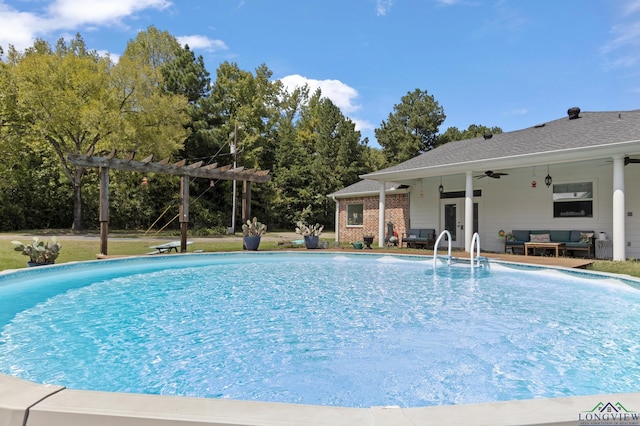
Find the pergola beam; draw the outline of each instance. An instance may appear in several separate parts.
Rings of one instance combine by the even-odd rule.
[[[205,166],[203,167],[201,162],[194,163],[190,165],[186,165],[186,161],[182,160],[174,164],[166,164],[164,160],[157,162],[152,162],[146,158],[142,161],[130,160],[124,160],[116,158],[103,157],[82,155],[78,154],[68,154],[67,158],[69,162],[75,165],[86,167],[100,167],[128,171],[147,173],[167,174],[209,179],[230,180],[239,180],[263,183],[270,180],[269,171],[250,169],[246,170],[242,167],[231,168],[232,166],[213,167]]]

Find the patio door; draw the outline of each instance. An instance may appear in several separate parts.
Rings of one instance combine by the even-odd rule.
[[[464,248],[465,238],[464,225],[464,206],[465,204],[464,199],[446,199],[441,201],[441,229],[450,231],[452,238],[452,247],[457,248]],[[473,202],[473,222],[474,232],[478,232],[478,202]],[[446,243],[441,242],[441,247],[445,247]]]

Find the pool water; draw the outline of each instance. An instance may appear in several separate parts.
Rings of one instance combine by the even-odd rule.
[[[53,383],[77,389],[361,407],[388,405],[411,407],[637,391],[640,375],[640,290],[612,279],[529,268],[522,270],[497,264],[472,273],[468,266],[436,267],[423,258],[333,254],[241,253],[219,255],[169,256],[162,260],[101,263],[63,268],[53,274],[35,273],[14,283],[10,280],[0,281],[0,372],[40,383]]]

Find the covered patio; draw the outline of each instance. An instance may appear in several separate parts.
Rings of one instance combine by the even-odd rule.
[[[386,227],[385,208],[385,185],[390,181],[410,186],[409,226],[413,228],[435,228],[439,233],[446,228],[453,236],[455,246],[469,252],[473,233],[478,233],[484,251],[503,252],[504,240],[499,231],[509,232],[513,229],[591,230],[606,233],[612,241],[613,260],[624,260],[628,257],[640,257],[640,212],[633,213],[640,205],[637,191],[625,190],[625,183],[640,180],[640,139],[640,111],[582,112],[577,108],[570,108],[566,117],[521,130],[448,143],[395,166],[361,176],[379,182],[378,242],[383,245]]]

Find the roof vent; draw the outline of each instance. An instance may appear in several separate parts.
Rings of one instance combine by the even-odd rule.
[[[580,108],[576,107],[571,107],[573,108],[569,108],[567,112],[570,120],[576,119],[579,118]]]
[[[483,138],[486,140],[487,140],[491,139],[493,135],[491,134],[493,133],[489,133],[487,134],[483,134]]]

